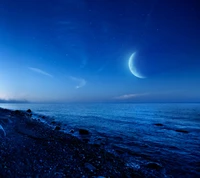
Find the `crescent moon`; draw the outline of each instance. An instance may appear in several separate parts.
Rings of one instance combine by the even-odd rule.
[[[137,70],[136,65],[135,67],[135,62],[134,58],[136,53],[135,52],[130,56],[128,64],[129,66],[129,68],[131,72],[135,77],[140,78],[146,78],[140,74]]]

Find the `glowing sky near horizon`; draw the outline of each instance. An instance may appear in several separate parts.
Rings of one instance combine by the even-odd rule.
[[[57,102],[92,101],[118,101],[149,102],[200,102],[200,32],[200,10],[195,0],[178,1],[168,0],[158,1],[154,0],[150,1],[145,0],[137,1],[101,1],[77,0],[73,1],[69,0],[53,0],[49,1],[41,0],[18,1],[12,0],[2,0],[0,6],[0,101],[7,99],[35,101],[53,101]],[[129,69],[128,62],[130,55],[135,52],[137,52],[136,68],[139,73],[145,76],[145,79],[140,79],[132,75]]]

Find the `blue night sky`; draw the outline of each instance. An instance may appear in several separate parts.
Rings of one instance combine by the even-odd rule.
[[[108,101],[139,102],[200,102],[200,7],[197,0],[125,0],[121,1],[105,0],[0,0],[0,99],[4,100],[8,99],[48,102],[98,102]],[[135,53],[133,66],[136,72],[146,77],[142,79],[133,75],[128,67],[129,57]]]

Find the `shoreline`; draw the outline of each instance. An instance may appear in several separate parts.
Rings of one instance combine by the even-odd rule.
[[[137,178],[144,177],[141,172],[135,170],[127,166],[125,161],[119,157],[108,152],[99,145],[87,143],[87,140],[82,140],[70,134],[66,133],[62,130],[60,125],[50,124],[42,122],[43,118],[45,121],[45,116],[40,116],[36,119],[33,119],[31,110],[24,111],[14,110],[16,111],[0,108],[0,138],[1,142],[0,147],[0,155],[1,159],[0,172],[0,177],[68,177],[133,177]],[[84,130],[82,130],[85,135]]]

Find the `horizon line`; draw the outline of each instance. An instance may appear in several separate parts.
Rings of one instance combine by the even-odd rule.
[[[159,102],[129,102],[125,101],[127,102],[119,101],[115,102],[111,101],[76,101],[64,102],[60,101],[62,102],[45,101],[38,102],[24,101],[0,101],[0,104],[82,104],[82,103],[86,104],[89,103],[87,104],[99,103],[110,104],[114,103],[123,104],[178,104],[182,103],[182,104],[186,103],[184,104],[191,103],[200,103],[200,101],[192,102],[193,101],[180,102],[176,101],[168,102],[163,101]]]

